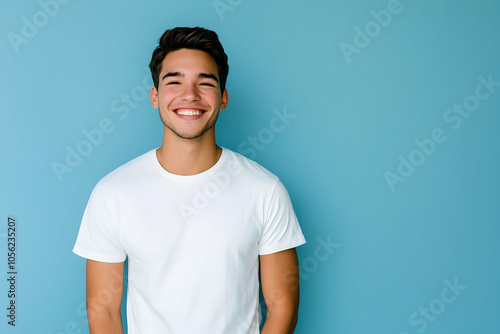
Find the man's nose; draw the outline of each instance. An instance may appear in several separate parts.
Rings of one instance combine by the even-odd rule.
[[[197,88],[196,85],[192,84],[186,84],[183,89],[181,98],[188,101],[193,101],[201,99]]]

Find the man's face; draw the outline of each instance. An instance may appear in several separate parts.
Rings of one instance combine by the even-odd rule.
[[[201,137],[208,131],[214,131],[214,126],[218,117],[219,109],[225,109],[228,102],[228,94],[226,89],[221,95],[217,65],[213,58],[204,51],[188,49],[181,49],[167,54],[162,63],[162,70],[159,76],[158,90],[154,86],[151,91],[151,100],[154,108],[159,108],[160,117],[167,131],[171,131],[179,137],[186,139],[193,139]]]

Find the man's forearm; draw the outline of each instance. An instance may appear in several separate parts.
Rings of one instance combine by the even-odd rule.
[[[262,330],[261,334],[292,334],[295,328],[297,321],[297,313],[292,310],[279,309],[275,308],[275,309],[267,313],[267,317]]]

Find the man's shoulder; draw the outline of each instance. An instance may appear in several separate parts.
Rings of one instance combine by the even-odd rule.
[[[154,165],[152,164],[151,157],[154,153],[155,150],[150,150],[118,167],[106,175],[98,182],[98,186],[106,186],[104,187],[112,186],[118,184],[122,185],[134,180],[140,179],[142,175],[143,176],[147,175],[151,169],[154,169]]]
[[[229,165],[236,173],[240,173],[255,182],[262,183],[266,183],[274,185],[279,181],[278,177],[267,169],[258,163],[238,153],[228,149],[225,149],[228,151]]]

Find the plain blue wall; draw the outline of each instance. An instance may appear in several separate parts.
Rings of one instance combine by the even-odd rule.
[[[301,303],[297,333],[373,333],[380,334],[447,333],[498,333],[500,326],[499,218],[500,80],[500,1],[432,1],[428,0],[352,1],[251,1],[239,0],[195,1],[60,1],[56,7],[53,0],[0,1],[1,162],[0,166],[1,268],[7,268],[6,233],[8,214],[18,220],[18,274],[17,327],[7,326],[7,280],[1,279],[1,333],[88,333],[83,307],[85,299],[85,261],[71,252],[88,197],[95,183],[111,170],[146,151],[160,145],[162,125],[142,86],[150,84],[147,66],[157,40],[165,29],[176,26],[203,26],[217,31],[229,57],[229,108],[218,118],[217,135],[219,145],[244,153],[278,175],[287,186],[308,244],[297,248],[301,265]],[[53,166],[66,165],[67,148],[85,150],[85,133],[101,126],[108,130],[101,141],[87,149],[88,154],[58,177]],[[272,119],[285,113],[289,115],[280,131],[270,130]],[[252,146],[251,137],[257,138],[259,150]]]

